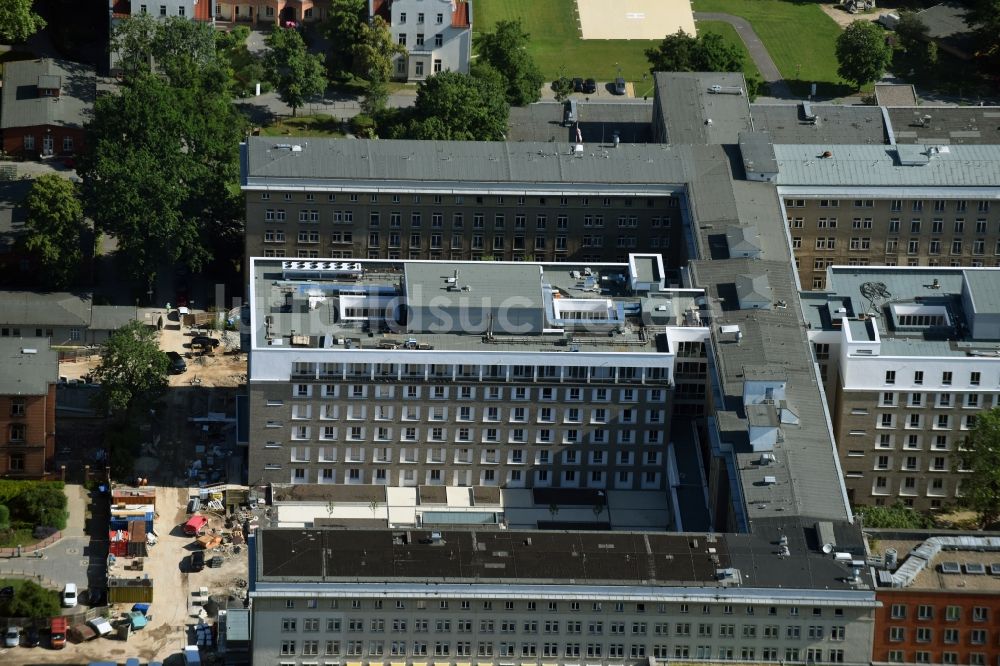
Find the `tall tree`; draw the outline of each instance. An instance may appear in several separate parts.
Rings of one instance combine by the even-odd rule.
[[[325,91],[327,83],[326,75],[321,56],[310,54],[300,34],[295,30],[275,27],[265,40],[269,50],[264,55],[264,66],[267,77],[274,86],[283,102],[292,108],[292,116],[296,115],[297,109],[305,104],[308,100],[321,94]]]
[[[355,56],[354,45],[359,41],[363,27],[367,24],[368,14],[368,0],[331,0],[328,16],[322,28],[329,41],[328,64],[331,75],[336,78],[347,78],[351,72],[355,71],[354,60]]]
[[[33,0],[3,0],[0,4],[0,42],[7,43],[18,43],[26,41],[29,37],[46,26],[46,21],[32,10]]]
[[[894,30],[899,40],[900,44],[907,52],[911,52],[921,47],[928,40],[929,28],[918,15],[915,11],[902,11],[899,15],[899,20]]]
[[[744,71],[745,59],[744,52],[734,45],[727,43],[719,34],[707,33],[693,37],[681,30],[674,34],[667,35],[657,47],[646,49],[645,54],[650,64],[650,71],[739,72]],[[749,95],[752,100],[761,90],[763,83],[758,77],[744,73]]]
[[[479,58],[504,76],[506,83],[506,95],[508,103],[513,106],[522,106],[538,101],[541,95],[541,88],[544,80],[540,70],[527,50],[529,34],[524,31],[521,22],[504,20],[497,23],[492,33],[483,33],[477,41]]]
[[[892,50],[885,38],[884,30],[875,23],[865,20],[856,20],[849,25],[836,40],[836,56],[839,64],[838,73],[843,79],[853,83],[859,89],[865,85],[879,80],[884,74],[891,59]]]
[[[158,20],[147,13],[141,13],[117,24],[112,34],[110,49],[118,56],[118,65],[126,81],[150,71],[153,66],[166,75],[173,85],[180,86],[186,85],[192,74],[211,68],[214,72],[220,65],[217,56],[215,30],[209,24],[176,16]]]
[[[504,95],[504,82],[499,75],[485,75],[473,76],[451,71],[446,71],[431,76],[420,84],[410,122],[405,127],[400,138],[419,139],[497,141],[503,140],[507,127],[509,108]]]
[[[77,274],[83,257],[82,246],[82,235],[85,230],[83,208],[75,184],[56,174],[45,174],[36,179],[25,201],[25,207],[27,212],[25,246],[27,250],[38,256],[44,269],[42,277],[51,288],[67,288]]]
[[[1000,78],[1000,0],[971,0],[966,4],[967,10],[965,18],[967,24],[975,29],[977,39],[977,48],[976,55],[987,73],[996,78]]]
[[[375,16],[371,22],[363,25],[358,40],[353,46],[355,71],[369,82],[369,88],[363,104],[363,110],[371,116],[384,108],[389,94],[386,86],[392,75],[394,58],[398,55],[406,56],[406,48],[393,41],[389,27],[380,16]]]
[[[959,461],[958,469],[972,471],[963,475],[961,483],[961,503],[978,514],[981,527],[985,529],[995,523],[1000,517],[1000,408],[995,408],[979,415],[974,428],[968,435],[959,451]]]
[[[97,228],[116,236],[127,269],[133,278],[151,280],[161,265],[183,263],[198,271],[209,257],[208,245],[224,231],[230,234],[239,210],[234,186],[238,179],[238,145],[244,134],[245,121],[227,97],[218,91],[199,87],[175,88],[155,74],[144,74],[116,94],[100,96],[95,103],[93,120],[88,124],[88,139],[77,169],[83,179],[84,198]]]
[[[169,360],[164,352],[160,350],[157,330],[137,321],[133,321],[114,332],[101,348],[100,363],[93,373],[100,385],[100,391],[97,396],[98,406],[128,423],[130,419],[140,416],[166,390],[169,367]]]

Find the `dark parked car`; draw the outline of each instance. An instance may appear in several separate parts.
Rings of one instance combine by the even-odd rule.
[[[34,627],[30,627],[25,630],[23,637],[23,645],[30,648],[37,647],[40,642],[39,630]]]
[[[597,85],[596,80],[592,78],[588,78],[583,84],[582,92],[587,94],[591,94],[596,93],[597,89]]]
[[[584,92],[584,78],[573,78],[572,80],[573,92]]]
[[[171,351],[166,352],[169,362],[169,371],[173,374],[180,374],[185,372],[187,368],[185,359],[177,352]]]
[[[205,556],[204,551],[198,550],[190,554],[190,571],[196,572],[204,570],[205,564]]]
[[[215,348],[220,345],[220,340],[212,337],[198,335],[200,336],[194,336],[191,341],[191,345],[197,345],[203,347],[210,347]]]

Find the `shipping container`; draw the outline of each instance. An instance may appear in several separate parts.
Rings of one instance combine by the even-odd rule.
[[[113,530],[109,530],[109,552],[116,557],[126,557],[128,545],[129,540],[127,531],[121,530]]]
[[[108,582],[108,603],[121,603],[125,604],[144,603],[153,603],[153,581],[148,578],[120,579],[111,578]]]

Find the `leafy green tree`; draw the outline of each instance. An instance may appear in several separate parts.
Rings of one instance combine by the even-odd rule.
[[[18,589],[13,599],[7,602],[7,610],[6,614],[12,617],[25,617],[35,619],[49,618],[60,614],[60,606],[57,592],[46,589],[30,581],[25,581]]]
[[[257,84],[261,84],[262,90],[266,92],[270,90],[270,86],[266,80],[264,68],[260,58],[256,53],[251,53],[247,47],[246,42],[250,32],[248,26],[240,25],[230,31],[216,30],[216,48],[219,58],[225,61],[232,75],[232,89],[234,94],[244,98],[255,92]]]
[[[0,42],[7,43],[18,43],[26,41],[29,37],[46,26],[46,21],[32,10],[33,0],[3,0],[0,4]]]
[[[369,87],[362,105],[362,111],[370,116],[385,108],[388,97],[387,84],[392,74],[394,58],[398,55],[406,56],[406,49],[393,40],[387,24],[380,16],[375,16],[371,22],[362,25],[358,41],[353,45],[354,59],[354,66],[357,74],[369,81]]]
[[[415,104],[411,112],[410,120],[397,138],[420,139],[502,141],[507,128],[509,109],[504,94],[503,81],[499,76],[491,75],[473,76],[451,71],[440,72],[420,83]]]
[[[512,21],[504,20],[495,24],[493,33],[483,33],[477,41],[479,59],[491,66],[505,78],[507,103],[512,106],[523,106],[539,100],[544,80],[540,70],[527,50],[529,34],[525,32],[519,20]]]
[[[693,37],[681,30],[674,34],[667,35],[657,47],[646,49],[645,54],[649,63],[651,72],[663,71],[718,72],[743,72],[745,64],[745,53],[734,45],[726,42],[720,35],[713,33],[706,33]],[[743,74],[747,84],[748,96],[752,99],[761,92],[764,85],[760,78],[749,74]]]
[[[33,253],[40,259],[44,272],[43,278],[52,288],[67,288],[78,271],[82,258],[82,234],[85,229],[83,209],[75,184],[56,174],[45,174],[36,179],[25,201],[25,207],[27,212],[25,246],[28,251]]]
[[[552,82],[551,87],[557,102],[564,102],[573,92],[573,84],[571,80],[565,73],[565,68],[561,67],[558,77]]]
[[[1000,517],[1000,408],[995,408],[979,415],[974,428],[968,435],[959,451],[959,469],[972,471],[963,475],[961,485],[961,503],[978,514],[981,527],[986,528],[994,524]]]
[[[908,11],[902,11],[899,15],[899,21],[894,29],[900,44],[907,52],[911,52],[922,46],[928,39],[929,29],[916,12]]]
[[[68,515],[67,508],[67,499],[62,484],[39,484],[25,489],[11,500],[10,507],[12,513],[21,521],[30,523],[34,526],[43,526],[64,529]]]
[[[879,80],[883,75],[891,59],[892,49],[886,41],[883,29],[875,23],[865,20],[857,20],[850,24],[836,40],[836,54],[839,65],[838,72],[841,78],[853,83],[859,89],[865,85]]]
[[[267,51],[264,56],[264,69],[267,77],[277,91],[282,101],[292,108],[292,116],[296,115],[297,109],[304,105],[306,101],[321,94],[325,91],[327,83],[326,75],[321,56],[308,53],[307,47],[298,31],[276,27],[266,38]]]
[[[366,0],[331,0],[328,17],[322,28],[330,43],[330,48],[327,58],[330,74],[336,78],[345,79],[355,70],[354,61],[355,55],[354,46],[360,39],[362,30],[367,23],[368,15],[368,4]]]
[[[855,513],[862,517],[864,526],[870,528],[921,529],[933,528],[933,520],[927,516],[907,507],[901,502],[897,502],[889,507],[879,506],[868,506],[855,508]]]
[[[118,55],[118,66],[125,80],[129,81],[151,71],[154,66],[166,75],[172,85],[182,87],[187,85],[192,77],[206,71],[226,79],[223,65],[217,56],[215,29],[209,24],[176,16],[159,20],[146,13],[140,13],[117,24],[111,36],[111,50]]]
[[[0,530],[8,530],[10,527],[10,510],[6,505],[0,504]]]
[[[973,28],[976,35],[976,56],[986,73],[994,77],[1000,76],[1000,0],[970,0],[966,4],[965,22]]]
[[[93,120],[87,125],[88,135],[85,149],[79,158],[78,171],[83,179],[84,200],[97,229],[117,237],[121,256],[131,277],[151,281],[162,265],[182,263],[198,271],[209,258],[211,242],[240,232],[238,195],[233,187],[239,178],[238,145],[244,136],[245,120],[222,91],[200,87],[196,80],[191,87],[177,88],[155,74],[140,75],[116,94],[100,96],[95,103]]]
[[[133,321],[114,332],[101,348],[100,363],[93,373],[101,387],[97,396],[98,406],[124,419],[127,424],[134,417],[143,415],[148,407],[166,390],[169,367],[169,361],[165,353],[160,350],[158,340],[158,331],[139,322]]]

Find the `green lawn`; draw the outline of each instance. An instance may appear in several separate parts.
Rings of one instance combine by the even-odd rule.
[[[313,115],[303,115],[295,117],[281,117],[274,124],[261,128],[261,136],[288,136],[341,137],[345,136],[341,130],[341,121],[327,114],[317,114]]]
[[[805,91],[811,82],[822,84],[821,93],[846,93],[836,72],[835,42],[841,31],[840,27],[815,4],[790,0],[693,0],[694,11],[709,12],[723,12],[743,17],[750,21],[784,78],[799,92]]]
[[[659,41],[643,40],[584,40],[580,39],[575,0],[479,0],[475,6],[475,24],[478,31],[488,32],[497,21],[520,19],[529,35],[529,50],[547,80],[551,81],[563,73],[570,77],[593,77],[600,81],[609,81],[617,76],[619,66],[625,79],[634,82],[636,96],[650,94],[653,86],[649,76],[649,65],[644,54],[645,49],[658,45]],[[700,30],[716,32],[745,51],[745,47],[733,28],[726,23],[714,22],[699,23]],[[757,68],[747,56],[747,72],[756,72]]]

